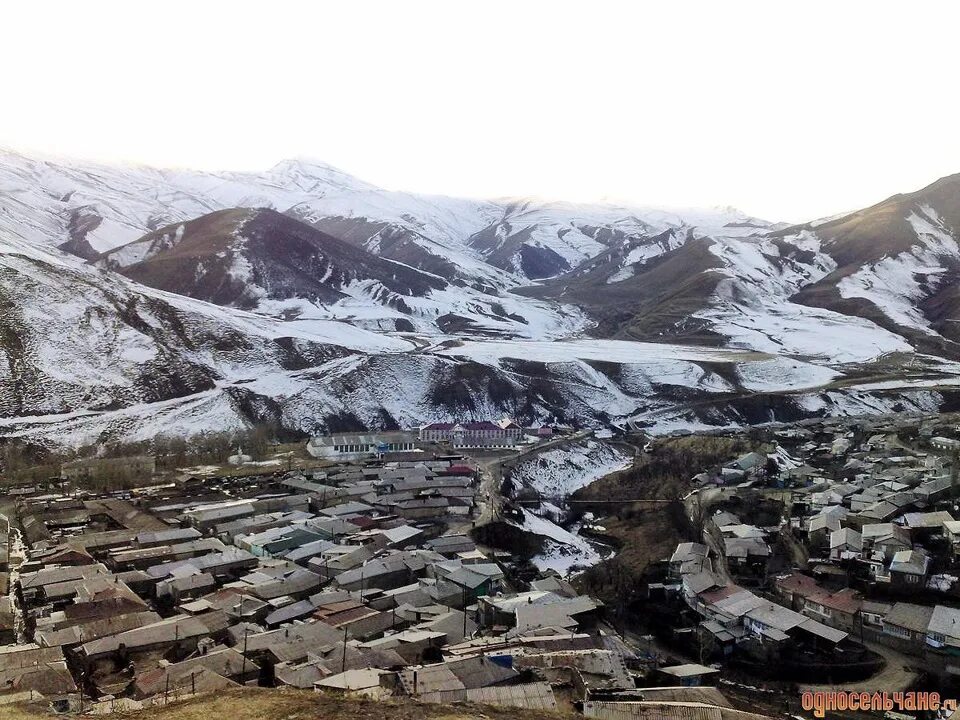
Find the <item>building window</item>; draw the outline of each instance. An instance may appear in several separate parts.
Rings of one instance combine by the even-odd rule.
[[[884,625],[884,631],[889,634],[900,637],[905,638],[909,638],[910,634],[907,630],[898,626],[890,625]]]

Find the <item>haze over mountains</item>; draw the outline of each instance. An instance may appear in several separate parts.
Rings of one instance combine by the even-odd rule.
[[[960,175],[846,216],[799,226],[769,223],[729,209],[685,210],[583,205],[527,199],[479,201],[385,191],[318,162],[285,161],[263,173],[203,173],[44,160],[0,151],[0,434],[66,444],[228,428],[263,419],[316,430],[407,426],[437,419],[513,415],[528,422],[558,420],[596,426],[633,420],[659,430],[801,418],[812,414],[930,410],[954,404],[959,377]]]

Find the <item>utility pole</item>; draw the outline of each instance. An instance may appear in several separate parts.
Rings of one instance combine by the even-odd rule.
[[[360,583],[361,581],[360,590],[360,602],[363,603],[364,597],[364,578],[366,562],[365,560],[361,567],[361,572]]]
[[[241,683],[246,684],[245,677],[245,672],[247,649],[247,643],[249,632],[249,625],[245,625],[244,632],[244,638],[243,655],[241,677]]]
[[[960,448],[955,448],[951,453],[951,494],[952,498],[957,498],[958,482],[958,475],[960,475]]]
[[[348,626],[344,625],[344,634],[343,647],[342,662],[341,673],[346,672],[347,650],[347,646]]]

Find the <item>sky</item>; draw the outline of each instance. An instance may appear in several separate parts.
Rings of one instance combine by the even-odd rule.
[[[960,171],[960,93],[956,93],[956,30],[960,25],[960,4],[946,2],[692,1],[646,2],[491,0],[300,2],[272,1],[54,2],[5,3],[0,28],[0,146],[96,160],[206,169],[264,169],[289,156],[322,160],[386,188],[477,197],[529,195],[585,202],[604,198],[646,205],[735,207],[768,220],[802,221],[862,207]]]

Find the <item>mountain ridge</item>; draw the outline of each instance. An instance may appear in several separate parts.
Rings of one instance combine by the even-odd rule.
[[[480,201],[385,191],[320,162],[284,161],[261,175],[70,166],[0,153],[0,434],[51,443],[203,430],[268,420],[298,432],[308,417],[316,431],[406,426],[449,417],[481,419],[509,413],[528,423],[556,420],[594,427],[639,423],[657,433],[835,414],[932,410],[953,404],[960,376],[953,324],[960,310],[957,176],[840,217],[789,227],[727,209],[678,211],[520,199]]]

